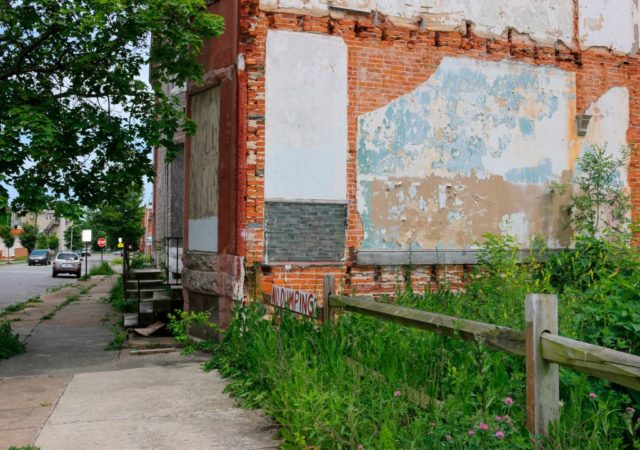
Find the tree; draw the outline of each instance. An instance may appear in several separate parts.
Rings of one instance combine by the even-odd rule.
[[[60,215],[78,215],[78,205],[97,206],[105,199],[122,197],[132,187],[140,187],[144,176],[151,177],[153,173],[149,155],[150,148],[161,145],[167,148],[170,156],[178,150],[172,139],[177,128],[192,134],[194,128],[175,99],[164,94],[161,89],[163,82],[183,86],[188,80],[199,81],[202,77],[202,69],[197,60],[205,39],[221,35],[224,27],[223,18],[208,12],[204,0],[5,0],[0,6],[0,176],[0,195],[7,194],[1,183],[14,185],[18,193],[11,206],[17,211],[53,209]],[[151,88],[137,77],[145,65],[151,66]]]
[[[53,234],[48,237],[48,249],[54,251],[58,250],[60,245],[60,242],[58,236],[54,234]]]
[[[8,252],[7,257],[10,256],[10,249],[14,246],[15,242],[15,237],[11,232],[11,227],[7,226],[0,226],[0,237],[3,241],[6,248],[7,246]]]
[[[37,236],[36,243],[36,248],[41,249],[47,249],[48,247],[48,240],[47,236],[43,233],[39,233]]]
[[[87,217],[87,222],[92,230],[95,237],[106,237],[108,242],[113,243],[118,242],[118,238],[122,238],[124,243],[130,243],[135,244],[144,233],[144,228],[142,224],[144,213],[144,209],[142,205],[142,194],[140,190],[133,189],[120,199],[117,204],[107,202],[103,202],[99,207],[89,213]]]
[[[593,146],[577,160],[577,173],[573,181],[579,187],[578,192],[572,195],[569,206],[572,222],[578,234],[583,236],[596,237],[603,232],[623,233],[628,231],[630,206],[630,198],[624,187],[624,181],[621,177],[622,170],[626,168],[629,160],[630,151],[627,147],[622,149],[620,156],[615,156],[608,153],[605,146]]]
[[[27,249],[30,254],[36,247],[36,245],[38,234],[38,229],[33,225],[26,224],[28,225],[23,225],[22,230],[22,234],[20,235],[20,239],[21,245]]]

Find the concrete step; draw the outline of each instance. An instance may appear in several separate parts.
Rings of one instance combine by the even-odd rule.
[[[142,314],[148,314],[162,312],[172,312],[172,301],[169,299],[152,299],[150,300],[145,300],[140,302],[139,307],[139,312]]]
[[[138,290],[137,288],[135,289],[128,289],[125,291],[127,299],[138,299],[138,294],[141,300],[144,299],[149,299],[166,297],[166,299],[170,299],[169,294],[164,288],[147,288]]]
[[[144,279],[148,280],[151,279],[162,280],[165,272],[159,269],[153,268],[151,269],[132,269],[129,273],[128,279],[140,279],[140,280]]]
[[[164,285],[164,281],[160,279],[156,280],[157,279],[139,279],[141,280],[133,279],[134,280],[129,279],[127,282],[127,289],[137,289],[139,284],[142,289],[156,288],[160,288]]]
[[[138,313],[123,313],[123,326],[124,328],[137,327],[138,325],[139,320]]]

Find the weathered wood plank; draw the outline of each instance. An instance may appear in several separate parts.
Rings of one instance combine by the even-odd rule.
[[[526,397],[527,427],[530,432],[537,436],[547,434],[549,424],[557,420],[559,416],[559,366],[543,358],[540,347],[540,337],[546,331],[558,334],[558,326],[557,299],[555,295],[530,294],[526,296],[525,309],[526,331]]]
[[[595,376],[635,390],[640,391],[640,357],[626,353],[590,344],[549,333],[544,333],[541,337],[542,356],[547,360],[557,363],[563,366]]]
[[[332,295],[330,299],[330,306],[344,309],[350,311],[415,328],[431,331],[442,335],[455,336],[467,340],[485,343],[489,346],[510,353],[525,356],[525,340],[524,333],[508,328],[419,310],[388,304],[376,302],[369,298],[360,298]]]
[[[323,278],[322,308],[322,313],[321,317],[323,322],[327,322],[332,319],[331,309],[329,306],[330,302],[329,300],[330,296],[334,293],[335,287],[335,281],[334,276],[330,275],[325,275]]]
[[[432,406],[441,407],[445,404],[441,400],[435,399],[428,395],[408,386],[402,386],[402,391],[406,396],[409,401],[426,410]],[[356,374],[361,377],[368,376],[378,380],[383,380],[385,379],[384,375],[372,369],[365,366],[351,357],[345,357],[345,361],[348,366],[353,369]]]

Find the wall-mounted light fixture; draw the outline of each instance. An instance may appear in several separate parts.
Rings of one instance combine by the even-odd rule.
[[[577,132],[578,136],[585,136],[587,132],[589,122],[592,117],[592,115],[584,114],[580,114],[576,116],[576,120]]]

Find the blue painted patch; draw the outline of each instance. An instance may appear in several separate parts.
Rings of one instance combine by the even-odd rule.
[[[532,139],[534,134],[534,122],[533,120],[522,117],[521,116],[518,120],[519,128],[524,138]]]
[[[538,184],[542,184],[550,181],[552,174],[552,164],[550,159],[546,158],[539,162],[537,166],[524,168],[512,169],[506,172],[505,176],[505,180],[515,183]]]
[[[516,138],[532,139],[540,131],[537,122],[556,117],[561,101],[566,101],[572,94],[553,88],[548,79],[556,79],[564,73],[558,69],[507,61],[497,62],[478,61],[467,58],[446,57],[431,78],[412,92],[394,100],[384,107],[360,117],[357,141],[357,174],[368,178],[385,179],[394,176],[401,177],[408,173],[446,172],[454,176],[476,176],[482,179],[489,176],[485,163],[487,158],[499,158],[509,151]],[[536,167],[510,170],[507,177],[511,182],[540,184],[550,179],[552,171],[551,160],[544,160]],[[370,219],[370,215],[363,213],[373,207],[369,195],[364,195],[365,204],[359,206],[365,232],[363,248],[389,248]],[[531,108],[531,101],[535,101],[535,117],[529,120],[525,108]],[[359,182],[358,189],[367,189],[371,186]],[[429,214],[420,210],[406,214]],[[398,215],[398,210],[392,210],[389,217]],[[416,164],[425,166],[416,171]]]

